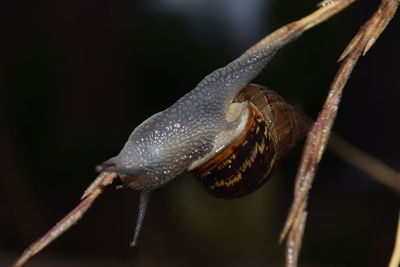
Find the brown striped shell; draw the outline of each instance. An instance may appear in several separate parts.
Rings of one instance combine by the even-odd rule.
[[[274,167],[281,157],[293,148],[296,142],[304,136],[307,129],[307,122],[303,115],[290,105],[283,100],[277,93],[259,85],[250,84],[243,89],[235,99],[235,102],[240,102],[249,101],[249,115],[247,123],[244,129],[234,141],[215,156],[193,170],[194,175],[197,181],[204,187],[206,191],[215,196],[221,198],[235,198],[244,196],[254,191],[264,184],[268,179]]]

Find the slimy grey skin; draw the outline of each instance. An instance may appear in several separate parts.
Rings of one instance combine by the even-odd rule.
[[[218,153],[220,149],[231,142],[240,132],[247,119],[247,104],[235,105],[233,101],[236,95],[260,73],[271,59],[280,49],[300,35],[298,34],[277,41],[267,42],[253,48],[224,67],[218,69],[208,75],[191,91],[185,95],[169,108],[150,117],[137,127],[131,134],[128,140],[118,155],[108,160],[101,165],[97,167],[98,171],[108,171],[118,173],[125,186],[141,192],[139,214],[134,239],[130,245],[136,245],[142,222],[151,191],[164,185],[181,174],[192,169],[206,159]]]

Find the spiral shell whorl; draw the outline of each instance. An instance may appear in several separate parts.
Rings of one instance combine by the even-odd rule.
[[[284,154],[291,150],[297,141],[303,137],[306,131],[306,120],[301,114],[288,104],[276,93],[263,87],[255,85],[247,85],[234,100],[240,102],[248,101],[250,113],[247,124],[242,133],[228,146],[222,151],[207,162],[196,168],[193,172],[196,179],[205,189],[209,193],[220,198],[235,198],[247,195],[262,186],[268,179],[275,165]]]

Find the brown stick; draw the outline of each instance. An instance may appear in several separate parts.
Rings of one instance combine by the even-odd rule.
[[[304,32],[314,27],[327,20],[336,14],[340,12],[357,0],[325,0],[318,5],[320,8],[314,12],[307,16],[301,19],[288,24],[276,30],[257,43],[245,52],[245,54],[250,52],[254,50],[258,50],[259,47],[264,47],[266,43],[273,43],[277,40],[284,39],[288,36]]]
[[[391,259],[389,264],[388,267],[398,267],[400,264],[400,212],[399,214],[397,228],[397,233],[394,247]]]
[[[103,192],[105,187],[111,183],[118,175],[114,173],[103,172],[94,180],[97,181],[101,177],[102,181],[96,188],[92,188],[91,192],[71,211],[51,229],[38,240],[29,246],[18,259],[13,265],[13,267],[17,267],[22,266],[32,257],[39,252],[71,227],[83,216],[90,207],[96,198]]]
[[[298,259],[301,248],[302,242],[302,238],[304,234],[305,226],[307,215],[306,209],[304,207],[302,210],[302,215],[297,217],[295,221],[294,220],[294,225],[300,230],[296,232],[290,232],[288,236],[288,239],[286,243],[286,251],[285,266],[288,267],[296,267],[298,262]],[[308,203],[304,202],[304,206]]]
[[[108,177],[109,173],[107,172],[101,172],[96,178],[89,186],[84,192],[82,196],[81,195],[81,200],[85,199],[88,196],[94,192],[105,180]]]
[[[339,157],[348,163],[355,167],[364,172],[377,181],[384,185],[389,189],[397,193],[400,193],[400,173],[393,169],[377,158],[370,155],[355,147],[333,132],[332,131],[329,141],[328,145],[328,149],[334,153]]]
[[[290,211],[284,227],[280,237],[281,242],[285,238],[288,233],[299,237],[303,227],[293,223],[304,214],[309,191],[311,187],[318,165],[326,146],[337,111],[343,89],[355,65],[362,53],[366,52],[380,35],[395,13],[399,4],[398,0],[382,0],[378,9],[369,20],[365,23],[346,49],[339,60],[344,60],[331,86],[328,96],[320,114],[313,126],[308,136],[299,168],[296,177],[294,197]],[[298,256],[298,253],[293,254]]]

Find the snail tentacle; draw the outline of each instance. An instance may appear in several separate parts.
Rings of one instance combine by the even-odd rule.
[[[130,244],[131,247],[135,247],[137,245],[139,236],[143,223],[143,219],[144,219],[147,208],[151,193],[151,191],[147,192],[141,192],[140,195],[140,199],[138,213],[135,229],[134,236]]]

